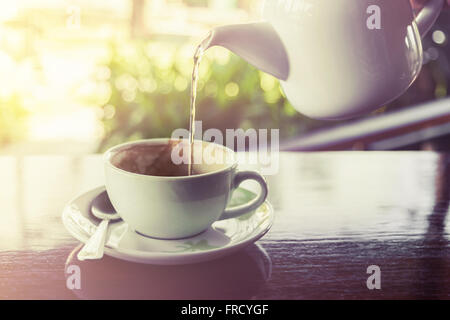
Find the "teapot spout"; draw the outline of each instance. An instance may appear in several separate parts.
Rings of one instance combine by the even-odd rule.
[[[283,44],[278,34],[270,24],[265,22],[260,23],[240,24],[217,27],[211,31],[209,35],[202,44],[204,50],[213,46],[223,46],[241,57],[245,60],[259,69],[272,75],[281,80],[287,80],[289,75],[289,61],[287,53]]]

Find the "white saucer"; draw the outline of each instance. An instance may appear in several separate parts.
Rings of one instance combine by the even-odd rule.
[[[266,201],[261,207],[254,211],[237,218],[219,221],[215,222],[211,227],[204,232],[194,237],[176,240],[163,240],[146,237],[138,234],[132,230],[128,229],[126,223],[122,221],[110,225],[107,238],[121,230],[126,230],[121,237],[119,242],[115,241],[107,241],[104,254],[120,259],[141,263],[163,265],[173,265],[197,263],[214,259],[233,253],[258,240],[269,230],[273,223],[274,213],[272,206]],[[103,186],[82,194],[71,201],[65,206],[62,216],[63,224],[72,236],[84,243],[89,239],[89,235],[95,231],[98,220],[90,214],[90,205],[93,199],[105,190]],[[238,205],[247,201],[256,195],[252,192],[239,187],[233,194],[230,206]],[[84,229],[73,223],[72,217],[76,215],[82,216],[88,225],[84,224]]]

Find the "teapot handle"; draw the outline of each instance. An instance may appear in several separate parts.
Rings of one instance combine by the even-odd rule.
[[[431,28],[435,22],[438,17],[444,6],[444,0],[428,0],[425,5],[416,17],[415,21],[417,25],[421,36],[424,37]]]

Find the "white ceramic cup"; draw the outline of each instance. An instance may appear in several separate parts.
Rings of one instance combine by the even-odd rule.
[[[223,146],[204,142],[202,143],[222,150],[232,161],[219,165],[216,170],[190,176],[180,176],[170,177],[139,174],[123,170],[113,164],[114,156],[125,149],[137,145],[159,145],[169,143],[170,139],[151,139],[122,144],[108,150],[104,156],[105,175],[107,192],[114,207],[124,221],[134,230],[146,236],[164,239],[177,239],[193,236],[206,230],[214,221],[236,217],[249,212],[257,208],[265,201],[268,191],[267,184],[263,176],[254,171],[237,171],[237,164],[235,160],[234,151]],[[251,179],[257,181],[261,188],[260,193],[248,203],[231,208],[227,208],[231,193],[242,181]]]

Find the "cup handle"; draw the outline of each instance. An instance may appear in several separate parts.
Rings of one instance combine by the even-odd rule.
[[[415,20],[419,30],[421,36],[424,37],[431,28],[435,22],[442,10],[444,6],[444,0],[428,0],[422,9],[418,14]]]
[[[231,208],[225,209],[219,220],[234,218],[249,212],[256,209],[263,204],[267,197],[268,192],[268,188],[267,183],[265,179],[262,175],[255,171],[239,171],[234,177],[232,186],[233,190],[237,188],[242,182],[249,179],[254,180],[260,184],[261,190],[256,198],[252,199],[250,202]]]

